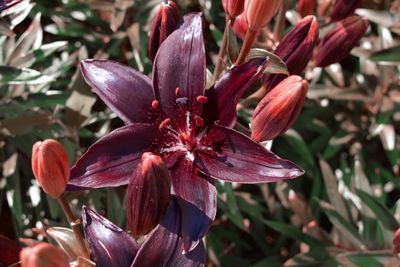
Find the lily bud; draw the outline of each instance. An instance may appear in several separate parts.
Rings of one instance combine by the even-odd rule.
[[[275,15],[282,4],[282,0],[247,0],[245,6],[245,11],[246,19],[248,26],[248,28],[255,31],[265,26],[272,18]]]
[[[301,75],[303,72],[312,56],[312,53],[317,41],[319,31],[318,22],[314,16],[308,16],[303,19],[288,33],[284,37],[274,52],[278,56],[285,62],[290,75]],[[263,83],[265,87],[269,89],[275,87],[280,82],[287,77],[286,75],[278,74],[263,75]]]
[[[297,118],[303,106],[308,88],[308,83],[299,76],[292,75],[281,82],[269,92],[267,94],[260,102],[255,109],[253,116],[253,121],[251,126],[252,130],[252,139],[258,142],[261,141],[271,140],[285,133],[293,124]]]
[[[360,2],[360,0],[336,0],[330,10],[329,18],[330,17],[332,21],[339,21],[344,19],[353,14]]]
[[[52,139],[46,139],[48,140],[36,142],[32,149],[32,168],[34,175],[44,191],[54,198],[58,198],[65,190],[70,174],[70,167],[67,155],[62,145],[58,142]]]
[[[393,241],[392,241],[394,248],[395,253],[400,253],[400,227],[395,233],[395,235]]]
[[[128,188],[126,207],[128,224],[134,237],[137,237],[149,233],[158,223],[162,218],[169,205],[171,184],[171,179],[168,170],[166,166],[160,157],[149,152],[147,152],[142,155],[141,161],[138,166],[131,179]]]
[[[224,9],[226,13],[229,17],[236,17],[243,13],[244,9],[244,5],[245,1],[243,0],[222,0],[222,4]]]
[[[179,14],[179,9],[176,3],[172,1],[168,1],[168,4],[162,3],[153,19],[151,26],[150,32],[149,45],[149,54],[151,61],[154,61],[157,52],[159,48],[164,41],[177,27],[181,19],[180,12]]]
[[[248,29],[245,14],[243,13],[236,17],[236,18],[233,23],[232,29],[235,34],[240,38],[243,40],[245,39],[246,33]],[[257,32],[257,37],[260,35],[260,31]]]
[[[316,0],[298,0],[298,11],[301,16],[301,17],[305,17],[309,15],[313,15],[316,9]]]
[[[331,64],[338,62],[342,60],[347,56],[348,56],[353,47],[357,44],[366,31],[369,25],[368,21],[358,16],[351,16],[337,23],[335,27],[329,31],[325,37],[320,42],[316,49],[315,58],[315,65],[319,67],[325,67]]]
[[[48,243],[40,243],[40,244],[30,247],[23,248],[20,253],[20,257],[21,267],[69,267],[68,256],[60,249]]]

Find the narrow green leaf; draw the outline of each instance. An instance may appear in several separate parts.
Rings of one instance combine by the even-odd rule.
[[[269,62],[265,70],[264,69],[264,73],[284,74],[289,75],[286,65],[281,58],[271,52],[268,51],[263,49],[257,48],[252,48],[246,58],[246,60],[247,60],[258,57],[269,57]]]

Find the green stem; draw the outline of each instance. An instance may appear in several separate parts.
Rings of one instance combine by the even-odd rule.
[[[71,209],[64,195],[62,195],[57,199],[58,201],[60,206],[61,206],[64,213],[74,233],[75,237],[78,242],[80,249],[84,254],[83,256],[89,259],[89,254],[84,240],[80,232],[80,230],[78,224],[76,224],[76,218],[73,214]]]
[[[228,37],[228,33],[230,25],[230,19],[227,14],[226,17],[225,28],[224,30],[222,42],[219,50],[217,63],[214,70],[213,79],[214,83],[218,79],[221,73],[223,60],[224,60],[225,51],[226,51]]]

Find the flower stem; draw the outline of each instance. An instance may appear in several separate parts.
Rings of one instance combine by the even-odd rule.
[[[221,45],[219,50],[217,63],[214,70],[213,79],[214,83],[219,77],[222,69],[222,65],[224,58],[225,52],[226,50],[228,37],[228,33],[231,21],[228,15],[226,15],[225,29],[224,30],[222,41]]]
[[[61,206],[64,213],[72,229],[80,247],[80,250],[85,254],[81,256],[83,256],[89,259],[89,254],[84,240],[80,232],[80,230],[78,224],[76,224],[76,218],[73,214],[71,209],[64,195],[62,195],[57,199],[58,201],[60,206]]]
[[[284,28],[285,24],[285,14],[287,10],[288,6],[288,5],[287,1],[284,0],[279,10],[278,14],[274,28],[274,36],[275,42],[278,41],[280,41],[282,37],[281,34]]]
[[[251,48],[251,47],[255,40],[257,36],[257,30],[251,29],[249,28],[247,32],[246,33],[245,39],[241,49],[238,57],[235,63],[235,65],[239,65],[243,63],[245,59]]]

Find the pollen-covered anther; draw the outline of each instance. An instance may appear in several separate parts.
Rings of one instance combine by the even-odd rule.
[[[196,115],[194,118],[195,125],[198,127],[202,127],[204,126],[204,122],[202,118],[200,116]]]
[[[161,122],[159,126],[159,128],[160,130],[165,128],[166,127],[171,124],[171,119],[169,118],[167,118]]]
[[[154,110],[158,109],[159,105],[159,101],[155,100],[153,100],[151,104],[151,106]]]
[[[179,97],[182,95],[182,91],[180,87],[177,87],[175,90],[175,94],[178,98]]]
[[[199,95],[201,96],[197,96],[197,99],[196,97],[197,102],[202,103],[203,103],[203,104],[208,102],[208,98],[205,96]]]

